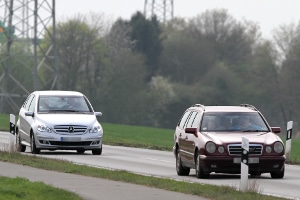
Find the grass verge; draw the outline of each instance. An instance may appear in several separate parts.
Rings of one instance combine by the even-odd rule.
[[[211,185],[194,183],[172,180],[171,179],[146,176],[135,174],[124,171],[114,171],[86,166],[81,165],[77,165],[72,163],[60,160],[56,160],[53,163],[53,159],[42,158],[35,156],[31,156],[23,155],[18,153],[14,153],[0,152],[0,161],[13,163],[43,169],[76,174],[93,177],[119,181],[136,184],[178,192],[188,194],[190,194],[217,200],[237,199],[250,200],[254,199],[261,200],[265,200],[284,199],[271,196],[262,195],[255,191],[243,192],[237,191],[235,187],[219,186],[215,186]]]
[[[14,178],[4,177],[0,177],[0,199],[7,200],[18,200],[20,199],[25,200],[40,199],[51,200],[55,200],[59,199],[64,200],[70,199],[75,200],[81,200],[82,198],[71,192],[70,192],[57,188],[47,185],[42,182],[31,182],[27,179],[21,178],[20,177]]]

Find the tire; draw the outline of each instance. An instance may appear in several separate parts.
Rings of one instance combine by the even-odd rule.
[[[98,149],[96,149],[92,150],[92,154],[95,155],[101,155],[102,153],[102,148]]]
[[[178,175],[181,176],[188,176],[190,172],[190,168],[186,167],[183,166],[181,161],[181,157],[179,153],[177,153],[176,160],[176,170]]]
[[[205,173],[202,167],[201,168],[200,160],[200,156],[196,155],[195,169],[196,173],[196,177],[199,178],[203,179],[205,178],[209,178],[209,173]]]
[[[79,154],[84,154],[85,150],[83,149],[78,149],[77,152]]]
[[[251,174],[250,172],[250,176],[254,178],[255,177],[260,177],[261,175],[261,173],[259,172],[252,172]]]
[[[36,148],[36,144],[35,139],[33,134],[32,132],[30,139],[31,146],[31,150],[32,154],[39,154],[40,153],[40,149]]]
[[[17,130],[16,133],[16,150],[19,152],[25,152],[26,148],[26,146],[22,144],[21,143],[20,135],[19,134]]]
[[[285,170],[285,166],[283,166],[282,170],[279,172],[271,172],[270,174],[273,179],[280,179],[284,177]]]

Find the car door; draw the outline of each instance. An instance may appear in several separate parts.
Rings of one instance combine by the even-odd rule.
[[[179,124],[178,125],[176,129],[176,133],[178,138],[178,142],[181,158],[183,162],[186,160],[187,160],[187,153],[185,150],[186,143],[185,145],[186,139],[186,134],[184,129],[191,113],[191,111],[186,111],[183,115]]]
[[[25,120],[26,120],[25,116],[25,112],[27,112],[29,108],[29,104],[31,104],[28,102],[31,102],[33,97],[33,94],[30,94],[26,99],[23,104],[21,108],[20,107],[19,116],[19,128],[18,126],[20,136],[22,137],[20,138],[24,138],[24,132],[25,122],[26,124]]]
[[[195,144],[198,137],[194,134],[189,133],[185,133],[185,143],[184,149],[187,153],[186,152],[187,157],[186,158],[188,162],[192,164],[194,163],[194,160]],[[188,124],[187,122],[185,129],[186,128],[197,128],[198,131],[200,118],[200,113],[196,111],[195,111],[193,112],[192,112],[189,118]]]
[[[33,122],[33,117],[31,116],[26,116],[26,112],[31,111],[33,112],[34,110],[35,104],[35,100],[36,98],[34,94],[32,94],[30,98],[28,100],[24,108],[25,109],[21,109],[20,114],[20,134],[22,134],[21,136],[26,142],[30,143],[30,135],[31,125]]]

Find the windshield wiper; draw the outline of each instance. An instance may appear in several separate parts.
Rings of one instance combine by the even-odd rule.
[[[250,129],[252,130],[243,130],[243,132],[269,132],[266,130],[256,130]]]
[[[61,109],[57,109],[55,110],[49,110],[49,112],[80,112],[77,110],[71,110]]]
[[[253,130],[243,130],[243,132],[261,132],[261,130],[255,130],[251,129]]]

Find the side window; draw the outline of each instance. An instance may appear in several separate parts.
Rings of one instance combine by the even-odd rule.
[[[200,113],[197,112],[197,113],[194,119],[191,127],[197,128],[196,127],[198,128],[199,123],[200,125]]]
[[[22,105],[23,108],[26,108],[26,105],[28,101],[31,97],[33,95],[29,95],[26,99]]]
[[[32,93],[26,100],[24,103],[23,107],[28,111],[29,109],[30,104],[32,100],[32,99],[34,96]]]
[[[186,121],[190,113],[190,111],[186,111],[188,112],[185,112],[181,119],[181,120],[178,126],[182,129],[183,129]]]
[[[26,104],[30,96],[28,96],[22,105],[23,108],[27,107],[26,106]]]
[[[34,94],[32,100],[29,104],[31,105],[29,105],[29,109],[28,110],[33,112],[34,111],[35,103],[36,99]]]
[[[197,112],[192,112],[191,116],[190,116],[188,121],[186,127],[192,127],[192,125],[194,121],[195,117],[197,114]]]

